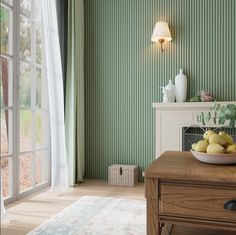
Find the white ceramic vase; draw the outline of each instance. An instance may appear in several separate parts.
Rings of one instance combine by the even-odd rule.
[[[183,74],[183,69],[180,69],[180,72],[177,76],[176,74],[175,81],[175,90],[176,102],[182,102],[186,101],[187,95],[187,78],[185,74]]]
[[[168,102],[175,102],[175,87],[172,83],[172,79],[171,81],[170,79],[168,85],[165,86],[165,90],[167,91],[168,95]]]
[[[163,99],[163,103],[168,103],[169,102],[168,99],[169,101],[168,96],[168,91],[164,88],[166,87],[162,87]]]

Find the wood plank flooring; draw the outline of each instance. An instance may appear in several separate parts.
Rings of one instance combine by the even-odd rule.
[[[62,210],[71,204],[76,201],[81,197],[85,195],[89,195],[109,197],[118,197],[134,199],[145,200],[144,195],[144,187],[142,183],[134,187],[128,187],[108,186],[106,181],[88,180],[86,182],[81,184],[77,187],[72,188],[68,191],[63,193],[53,193],[48,189],[41,192],[37,194],[32,195],[14,203],[7,206],[8,215],[1,225],[1,235],[21,235],[25,234],[30,231]]]
[[[144,195],[144,185],[141,183],[134,187],[127,187],[109,186],[106,181],[90,180],[86,180],[86,182],[81,184],[77,187],[73,188],[66,192],[60,193],[51,192],[47,189],[38,193],[25,198],[7,206],[8,215],[1,225],[1,235],[23,235],[27,233],[65,208],[77,200],[81,197],[85,195],[89,195],[109,197],[118,197],[141,200],[145,200]],[[202,230],[200,231],[193,228],[189,228],[179,227],[174,226],[173,229],[172,235],[233,235],[233,233],[228,233],[220,231],[210,231]],[[166,227],[163,232],[163,235],[167,235]]]

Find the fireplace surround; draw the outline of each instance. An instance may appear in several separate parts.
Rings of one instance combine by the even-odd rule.
[[[202,112],[210,111],[210,107],[212,106],[213,102],[185,102],[181,103],[152,103],[152,106],[155,110],[155,154],[154,159],[159,157],[161,153],[169,150],[178,151],[183,150],[183,128],[186,128],[197,125],[200,125],[197,120],[197,116]],[[219,128],[219,125],[212,124],[214,122],[209,122],[207,126],[209,128]],[[236,101],[231,101],[229,102],[217,102],[220,104],[224,105],[229,103],[236,104]]]

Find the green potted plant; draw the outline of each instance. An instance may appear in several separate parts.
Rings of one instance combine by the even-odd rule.
[[[236,127],[236,104],[232,104],[222,105],[216,102],[212,105],[211,110],[213,110],[206,113],[202,112],[201,115],[198,116],[198,121],[205,125],[212,119],[213,119],[214,124],[225,125],[225,124],[232,128]]]

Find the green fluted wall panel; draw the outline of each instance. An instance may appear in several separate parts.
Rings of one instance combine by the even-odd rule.
[[[188,97],[193,96],[198,90],[205,89],[213,92],[217,100],[236,100],[236,62],[235,58],[236,52],[235,40],[236,36],[236,0],[85,0],[85,65],[86,133],[86,177],[91,178],[106,179],[108,166],[113,163],[138,164],[141,171],[152,162],[154,154],[154,113],[150,103],[161,101],[162,96],[160,86],[166,85],[169,79],[173,80],[181,66],[188,77]],[[152,44],[150,40],[155,23],[161,19],[169,23],[173,39],[171,43],[165,44],[165,52],[161,54],[159,44]]]

